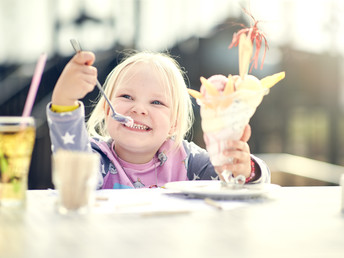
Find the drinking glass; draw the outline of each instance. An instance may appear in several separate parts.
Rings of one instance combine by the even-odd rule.
[[[33,117],[5,116],[0,117],[0,206],[25,207],[26,194],[28,179],[28,174],[30,166],[35,139],[36,131],[35,122]]]
[[[91,210],[94,200],[94,194],[96,189],[97,177],[100,167],[100,162],[99,155],[95,153],[59,149],[52,157],[53,173],[53,182],[58,192],[58,211],[62,214],[84,214]]]

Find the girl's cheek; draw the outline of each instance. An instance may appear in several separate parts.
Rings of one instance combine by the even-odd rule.
[[[114,105],[114,109],[115,107],[116,111],[120,113],[121,110],[125,110],[129,108],[129,105],[127,103],[121,102],[115,102]]]

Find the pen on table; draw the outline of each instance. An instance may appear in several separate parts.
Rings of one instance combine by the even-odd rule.
[[[96,201],[107,201],[110,199],[108,197],[104,196],[97,196],[96,199]]]
[[[217,209],[222,210],[223,210],[223,209],[222,205],[215,201],[209,198],[205,198],[204,201],[205,203]]]
[[[192,212],[189,210],[169,210],[163,211],[163,210],[161,211],[152,211],[141,213],[141,216],[146,217],[156,216],[160,216],[177,215],[188,214]]]

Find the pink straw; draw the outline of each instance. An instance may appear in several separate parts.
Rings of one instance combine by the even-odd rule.
[[[25,104],[22,116],[27,117],[31,115],[32,108],[35,100],[38,89],[46,62],[47,56],[44,52],[40,57],[37,63],[33,77],[31,83],[28,95]]]

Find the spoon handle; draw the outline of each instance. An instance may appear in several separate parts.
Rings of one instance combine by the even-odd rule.
[[[108,104],[112,112],[112,118],[121,123],[126,125],[131,126],[133,125],[133,119],[130,117],[126,116],[116,113],[116,112],[112,105],[110,101],[107,97],[98,79],[96,85],[96,86],[104,97]],[[81,48],[81,47],[79,43],[76,39],[71,39],[70,42],[76,53],[78,53],[83,50]]]

